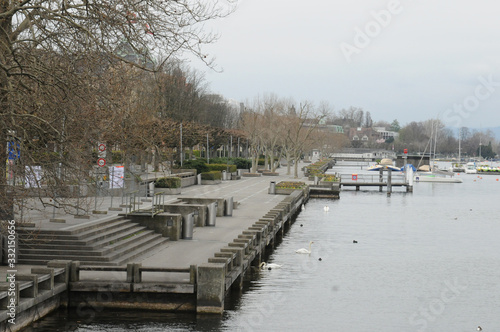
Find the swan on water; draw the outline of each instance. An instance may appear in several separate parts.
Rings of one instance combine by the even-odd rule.
[[[482,330],[481,326],[478,326],[477,329],[477,331],[482,331]]]
[[[268,269],[268,270],[280,268],[283,266],[278,264],[273,263],[269,263],[263,262],[258,266],[262,269]]]
[[[303,254],[310,254],[311,252],[311,245],[315,242],[311,241],[309,244],[309,250],[304,248],[303,248],[296,250],[296,253]]]
[[[329,211],[329,206],[324,206],[324,211]]]

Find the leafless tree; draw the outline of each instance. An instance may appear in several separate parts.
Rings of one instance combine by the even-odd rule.
[[[213,66],[213,58],[203,52],[204,45],[214,42],[217,36],[205,31],[204,22],[226,16],[233,11],[235,2],[231,0],[210,0],[199,2],[186,0],[170,1],[148,0],[141,1],[123,0],[94,1],[90,0],[0,0],[0,146],[6,147],[8,141],[19,148],[21,157],[12,159],[12,168],[22,173],[18,177],[23,178],[22,170],[31,165],[44,167],[45,184],[63,184],[69,175],[83,177],[77,172],[62,172],[61,169],[79,166],[90,167],[94,163],[92,153],[100,136],[110,128],[109,118],[117,120],[117,102],[110,99],[104,80],[107,72],[121,62],[143,70],[154,71],[168,61],[181,57],[186,52],[192,53],[209,66]],[[7,179],[7,165],[2,162],[0,168],[0,209],[8,208]],[[54,198],[54,190],[45,193]]]

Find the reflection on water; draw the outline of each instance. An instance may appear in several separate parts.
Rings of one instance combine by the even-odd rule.
[[[305,331],[475,331],[480,324],[484,331],[500,331],[500,253],[498,203],[500,183],[495,176],[460,175],[464,182],[460,184],[416,183],[413,193],[396,192],[390,197],[375,190],[342,192],[340,200],[310,200],[305,209],[267,261],[284,265],[281,269],[254,271],[245,284],[245,290],[227,299],[227,310],[222,317],[201,318],[194,315],[180,315],[157,313],[103,312],[90,322],[80,322],[76,313],[59,312],[43,320],[27,331],[56,331],[63,326],[74,326],[71,331],[236,331]],[[296,249],[308,246],[313,241],[311,256],[295,254]],[[323,208],[326,204],[331,208],[327,213]]]

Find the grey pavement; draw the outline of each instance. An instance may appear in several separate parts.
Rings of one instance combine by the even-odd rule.
[[[239,180],[228,180],[216,185],[196,185],[183,188],[180,195],[165,195],[165,203],[172,202],[182,197],[226,198],[232,196],[237,205],[232,216],[216,217],[216,226],[194,227],[192,240],[169,241],[161,247],[148,254],[135,259],[134,263],[141,263],[146,267],[167,267],[186,268],[192,265],[197,265],[207,263],[209,258],[229,243],[285,198],[283,195],[271,195],[267,193],[271,181],[302,181],[310,183],[300,170],[305,164],[299,164],[299,178],[295,179],[291,169],[292,175],[286,175],[286,167],[277,168],[278,176],[243,177]],[[71,229],[117,216],[125,211],[109,211],[112,201],[111,197],[100,197],[97,201],[97,210],[107,211],[107,214],[90,214],[89,219],[79,219],[58,209],[55,214],[55,218],[64,220],[64,222],[49,222],[54,216],[54,209],[50,206],[43,211],[29,210],[29,204],[40,205],[40,201],[27,202],[23,217],[24,220],[34,223],[36,228],[47,229]],[[104,276],[93,272],[88,276],[92,279],[108,279]],[[90,197],[84,200],[93,211],[94,198]],[[113,207],[117,207],[122,202],[120,197],[113,197]],[[18,272],[29,271],[29,266],[17,265]],[[7,266],[0,266],[0,277],[6,273]],[[141,208],[146,208],[150,202],[144,202]],[[82,272],[82,279],[86,278]]]

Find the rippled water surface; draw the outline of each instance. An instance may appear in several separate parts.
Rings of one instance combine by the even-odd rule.
[[[405,193],[399,188],[388,198],[385,192],[348,190],[342,192],[340,200],[311,199],[267,262],[282,264],[282,268],[253,273],[242,294],[235,294],[226,300],[228,307],[223,317],[200,318],[193,315],[178,315],[157,313],[103,312],[92,319],[82,319],[81,315],[60,311],[44,319],[32,327],[28,331],[179,331],[407,331],[476,331],[478,324],[486,331],[500,331],[500,182],[497,175],[464,175],[460,175],[464,182],[460,184],[416,183],[413,193]],[[314,241],[311,255],[295,254],[297,248],[308,247],[309,241]],[[324,206],[329,206],[329,211],[324,211]]]

